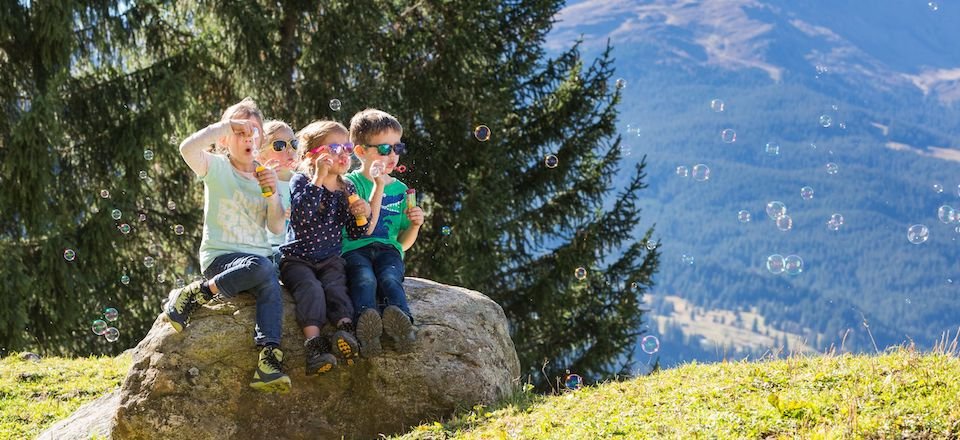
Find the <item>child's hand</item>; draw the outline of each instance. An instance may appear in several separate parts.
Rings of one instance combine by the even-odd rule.
[[[360,216],[369,218],[372,211],[369,203],[361,198],[358,198],[357,200],[350,204],[349,208],[350,212],[355,218]]]
[[[261,171],[255,173],[261,187],[269,187],[273,194],[277,194],[277,182],[278,180],[276,171],[272,168],[267,167]]]
[[[334,163],[334,157],[328,153],[324,152],[315,157],[314,160],[315,177],[314,180],[321,180],[326,177]]]
[[[244,137],[252,137],[253,126],[249,120],[245,119],[230,119],[230,126],[233,133],[239,136]]]
[[[424,214],[422,210],[419,206],[415,206],[406,210],[405,212],[408,218],[413,225],[418,227],[423,225],[424,221]]]

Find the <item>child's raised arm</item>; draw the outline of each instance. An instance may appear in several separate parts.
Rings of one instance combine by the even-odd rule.
[[[208,158],[209,154],[206,150],[219,139],[234,133],[248,136],[251,130],[251,126],[249,122],[245,120],[231,120],[229,121],[223,121],[212,124],[196,132],[187,138],[180,144],[179,149],[182,157],[187,164],[198,176],[203,177],[206,175],[208,168]]]

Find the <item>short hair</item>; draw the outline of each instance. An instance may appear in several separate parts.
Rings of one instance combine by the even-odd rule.
[[[357,113],[351,118],[349,134],[351,142],[358,144],[368,144],[370,139],[375,136],[386,131],[391,130],[398,132],[402,135],[403,131],[402,127],[396,118],[386,112],[376,109],[368,108]]]
[[[337,134],[348,135],[349,133],[346,127],[339,122],[328,120],[317,120],[302,128],[296,135],[299,144],[298,149],[298,160],[299,164],[296,170],[309,174],[313,174],[312,161],[305,160],[306,155],[310,150],[326,143],[326,138],[333,134]]]
[[[249,97],[245,97],[239,102],[230,106],[222,113],[221,122],[233,119],[237,119],[254,117],[258,119],[262,126],[263,118],[262,113],[253,99]],[[214,148],[214,152],[220,154],[224,154],[228,152],[226,147],[217,142]],[[265,138],[261,137],[261,141]]]

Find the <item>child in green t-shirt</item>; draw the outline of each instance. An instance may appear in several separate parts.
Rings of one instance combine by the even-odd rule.
[[[379,215],[374,230],[356,241],[344,236],[343,250],[350,294],[357,317],[356,332],[362,357],[378,356],[382,350],[380,338],[383,333],[392,338],[401,352],[411,351],[416,338],[413,322],[403,287],[404,273],[403,253],[414,244],[424,220],[423,210],[416,206],[408,206],[406,199],[407,185],[389,175],[397,166],[400,155],[405,154],[407,148],[401,142],[402,128],[396,118],[380,110],[366,109],[354,115],[350,123],[350,140],[356,145],[354,152],[362,164],[361,168],[345,176],[355,187],[359,196],[364,199],[370,199],[377,184],[383,185],[382,200],[370,200],[372,210]]]

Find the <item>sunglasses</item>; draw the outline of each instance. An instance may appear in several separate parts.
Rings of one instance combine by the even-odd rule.
[[[317,154],[325,148],[327,148],[334,154],[338,155],[352,152],[354,144],[348,142],[343,144],[336,144],[320,145],[308,151],[312,154]]]
[[[397,155],[401,155],[406,154],[407,151],[405,143],[397,143],[392,145],[390,144],[368,145],[359,145],[365,148],[376,148],[378,152],[381,156],[385,156],[390,154],[391,150],[394,151]]]
[[[280,152],[284,150],[288,146],[293,149],[296,150],[298,146],[298,139],[291,139],[290,141],[278,140],[272,142],[272,147],[274,151]]]

